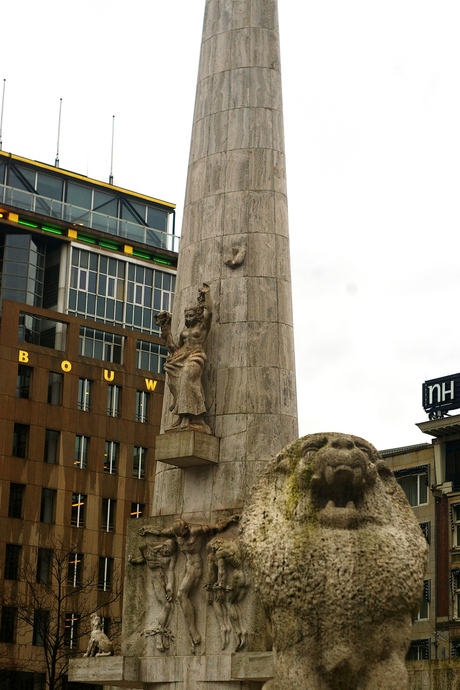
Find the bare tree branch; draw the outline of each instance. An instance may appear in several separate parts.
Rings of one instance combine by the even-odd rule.
[[[70,658],[81,652],[78,648],[78,639],[86,635],[90,628],[90,616],[115,602],[121,597],[121,573],[113,573],[110,591],[102,591],[98,589],[99,572],[97,566],[89,570],[85,568],[81,576],[69,582],[69,559],[81,550],[81,543],[66,544],[61,540],[55,540],[51,545],[52,555],[47,572],[48,577],[47,581],[41,581],[36,565],[30,560],[18,570],[18,581],[4,581],[0,594],[0,606],[16,606],[18,626],[22,628],[29,626],[33,629],[35,649],[42,651],[42,662],[46,677],[46,690],[62,690]],[[20,670],[31,669],[30,660],[23,664],[21,660],[17,666]],[[73,618],[65,620],[68,614]]]

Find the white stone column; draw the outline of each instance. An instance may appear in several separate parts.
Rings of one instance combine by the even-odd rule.
[[[203,376],[207,413],[205,420],[213,433],[194,440],[192,431],[171,431],[157,442],[157,454],[168,462],[157,462],[153,517],[129,525],[128,552],[139,558],[140,549],[152,549],[149,565],[127,565],[123,627],[123,655],[140,657],[139,676],[146,690],[233,690],[258,690],[272,672],[265,618],[249,582],[239,588],[243,595],[237,606],[242,624],[239,628],[228,590],[225,595],[226,619],[212,583],[217,584],[209,543],[215,533],[207,528],[241,511],[253,482],[269,459],[298,436],[295,384],[295,375],[278,22],[276,0],[207,0],[205,14],[172,328],[175,338],[184,326],[184,309],[196,304],[199,287],[208,283],[214,306],[212,326],[204,346],[207,358]],[[175,635],[168,650],[158,648],[162,633],[156,626],[161,617],[160,597],[151,586],[159,574],[153,551],[166,536],[177,543],[174,590],[178,599],[167,620],[168,633]],[[203,531],[199,561],[203,571],[184,599],[183,587],[192,570],[186,539],[171,529],[177,519],[186,521],[191,529]],[[238,527],[235,521],[219,534],[228,549],[238,548]],[[186,621],[187,603],[193,603],[199,640],[194,640]],[[176,419],[168,412],[173,398],[166,392],[163,410],[162,430],[168,429]],[[231,584],[240,565],[229,556],[225,563]]]
[[[183,324],[183,309],[196,303],[197,290],[203,282],[209,283],[216,310],[206,348],[208,360],[203,377],[208,411],[206,421],[220,441],[219,463],[216,467],[177,469],[158,463],[154,508],[154,514],[185,514],[190,518],[210,519],[216,510],[240,508],[254,477],[266,461],[297,436],[297,421],[286,185],[277,2],[273,0],[207,0],[205,14],[174,309],[173,332],[178,333]],[[163,426],[173,421],[167,410],[172,400],[165,394]]]

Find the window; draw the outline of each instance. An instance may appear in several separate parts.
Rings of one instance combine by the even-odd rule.
[[[71,314],[114,325],[123,326],[124,321],[125,270],[127,262],[72,247],[72,264],[68,297],[68,309]],[[107,217],[100,216],[106,223]],[[105,231],[107,228],[99,228]]]
[[[431,584],[430,580],[424,580],[424,587],[422,599],[419,611],[415,620],[417,621],[429,619],[429,604],[431,597]]]
[[[148,419],[148,394],[144,391],[136,391],[136,410],[135,417],[136,421],[143,423],[147,423]]]
[[[107,409],[107,415],[113,417],[120,417],[121,386],[119,386],[110,384],[108,386]]]
[[[113,558],[104,557],[100,557],[99,560],[98,590],[108,591],[112,588],[113,565]]]
[[[113,474],[117,472],[118,461],[119,451],[119,443],[112,441],[105,441],[104,467],[104,472],[108,473]]]
[[[55,430],[50,429],[46,429],[45,432],[44,457],[44,462],[50,464],[55,464],[58,462],[59,448],[59,444],[60,432]]]
[[[103,530],[109,532],[114,531],[115,514],[116,500],[112,499],[104,498],[102,500],[102,518],[101,525]]]
[[[18,457],[23,458],[27,457],[28,444],[29,430],[30,427],[27,425],[19,423],[14,423],[13,446],[13,450],[12,455]]]
[[[53,552],[51,549],[39,548],[38,552],[37,563],[36,581],[40,584],[49,585],[51,584],[52,566]]]
[[[110,635],[111,625],[112,621],[110,617],[102,616],[101,619],[101,626],[102,630],[109,638],[110,640]]]
[[[428,544],[432,543],[431,542],[431,527],[430,522],[426,522],[424,523],[420,523],[420,527],[425,537]]]
[[[89,379],[83,378],[79,378],[78,397],[78,409],[86,411],[90,410],[91,384],[92,383]]]
[[[2,606],[1,618],[0,627],[0,642],[7,643],[14,643],[15,639],[15,634],[17,611],[17,607],[7,606]]]
[[[460,441],[451,441],[445,443],[446,465],[446,473],[445,478],[447,482],[451,481],[452,483],[453,490],[457,490],[460,489]]]
[[[80,527],[84,527],[85,521],[85,507],[87,496],[79,493],[73,493],[72,496],[71,521],[72,526]]]
[[[89,441],[89,437],[80,435],[76,435],[75,442],[74,466],[84,470],[87,466],[87,460]]]
[[[30,393],[32,374],[33,368],[19,363],[18,368],[17,382],[16,393],[16,397],[29,399]]]
[[[77,648],[78,644],[78,633],[79,615],[72,613],[66,613],[65,617],[64,630],[64,645],[72,649]]]
[[[172,311],[175,286],[175,276],[162,271],[139,265],[128,264],[128,277],[125,319],[126,327],[148,333],[159,334],[159,328],[153,319],[160,310]]]
[[[69,554],[68,561],[68,584],[73,587],[77,587],[81,585],[82,578],[83,564],[83,554],[79,553],[73,553]]]
[[[453,534],[452,543],[452,547],[460,547],[460,503],[456,503],[450,505],[451,515],[451,525]]]
[[[123,336],[100,330],[97,330],[82,326],[80,329],[79,344],[79,354],[88,357],[104,361],[123,364],[123,350],[124,340]]]
[[[41,609],[34,610],[33,633],[32,645],[37,646],[43,647],[45,645],[47,630],[48,632],[49,618],[49,611]]]
[[[136,348],[136,366],[138,369],[142,369],[157,373],[164,373],[164,366],[168,353],[167,349],[164,346],[146,341],[138,340]]]
[[[450,578],[451,582],[453,603],[453,615],[454,619],[460,619],[460,569],[457,568],[451,572]]]
[[[41,504],[40,517],[40,521],[44,523],[53,524],[55,520],[55,512],[56,490],[52,489],[47,489],[43,488],[42,491]]]
[[[49,372],[48,387],[48,395],[47,400],[48,404],[59,405],[61,404],[62,398],[63,374],[58,373],[54,372]]]
[[[143,517],[145,509],[145,504],[137,503],[131,503],[131,510],[130,517],[133,519]]]
[[[428,493],[427,489],[428,481],[428,476],[426,471],[418,473],[420,472],[409,473],[402,475],[398,472],[394,472],[398,482],[403,489],[411,506],[416,506],[428,503]]]
[[[17,518],[22,518],[23,504],[23,498],[25,490],[25,485],[12,483],[11,482],[10,486],[8,517]]]
[[[133,463],[133,471],[132,476],[138,478],[144,478],[146,473],[145,468],[145,464],[146,458],[147,448],[139,446],[134,446]]]
[[[410,645],[406,658],[406,660],[412,661],[413,660],[422,660],[430,658],[430,639],[420,639],[418,640],[413,640]]]
[[[4,573],[4,579],[9,580],[17,580],[18,578],[19,562],[21,550],[21,545],[13,544],[6,544],[5,556]]]
[[[31,343],[57,350],[64,351],[66,347],[66,324],[60,321],[51,320],[49,316],[43,317],[22,312],[20,314],[18,332],[18,341]],[[42,305],[35,303],[36,307]]]

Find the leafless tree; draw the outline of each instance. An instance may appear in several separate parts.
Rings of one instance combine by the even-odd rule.
[[[45,672],[46,690],[62,690],[68,670],[69,659],[82,651],[78,646],[78,640],[90,631],[90,616],[116,602],[121,596],[120,574],[114,571],[110,585],[104,592],[98,588],[99,578],[98,567],[73,570],[74,578],[70,574],[69,564],[81,548],[81,544],[66,544],[56,539],[47,550],[52,555],[42,573],[32,558],[18,569],[18,581],[5,581],[3,588],[0,592],[0,606],[16,606],[18,628],[23,633],[29,625],[33,631],[33,643],[37,651],[41,650],[41,654],[37,654],[40,670],[35,665],[34,670]],[[30,670],[30,661],[23,663],[17,660],[15,669]],[[112,641],[116,643],[114,636],[118,631],[112,629],[110,634]]]

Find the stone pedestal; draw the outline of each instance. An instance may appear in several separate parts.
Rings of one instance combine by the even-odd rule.
[[[181,656],[158,658],[147,657],[138,659],[119,657],[83,659],[75,659],[70,662],[69,680],[76,682],[88,682],[124,688],[142,688],[150,690],[202,690],[202,683],[206,683],[206,688],[220,690],[259,690],[261,684],[272,677],[272,652],[264,653],[246,653],[227,655]]]
[[[156,460],[171,465],[178,467],[189,467],[213,464],[217,464],[219,457],[219,439],[212,435],[192,430],[187,431],[179,431],[162,434],[156,437],[155,456]]]
[[[143,688],[143,684],[139,679],[140,660],[136,658],[130,658],[119,656],[111,657],[92,657],[88,658],[72,659],[69,664],[69,672],[68,677],[70,682],[88,683],[125,688]]]

